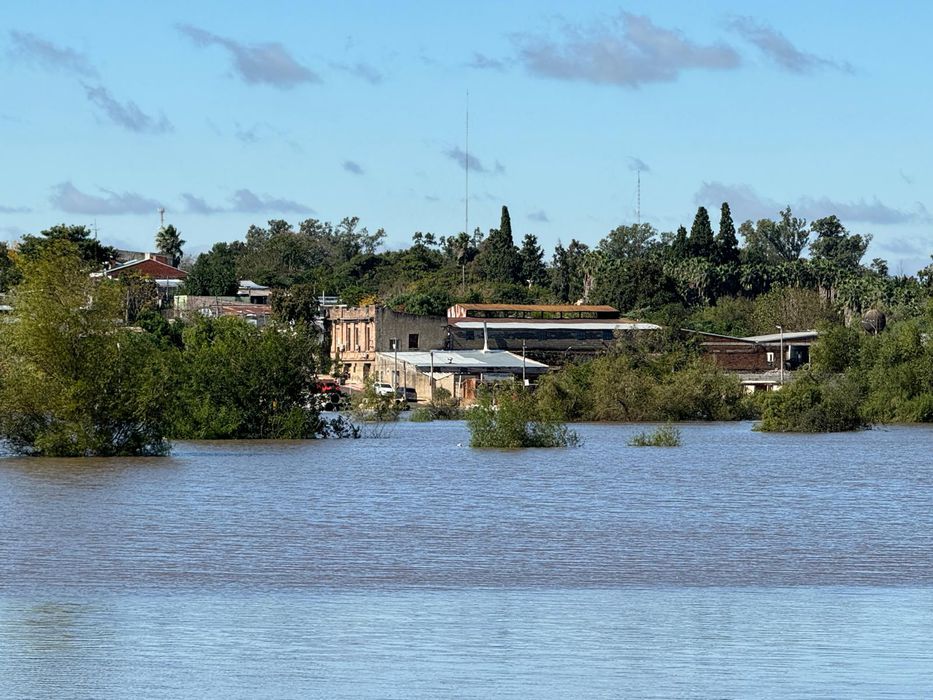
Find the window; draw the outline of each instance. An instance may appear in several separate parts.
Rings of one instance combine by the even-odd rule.
[[[774,352],[767,352],[766,355],[766,359],[767,363],[772,364],[774,364],[775,359],[775,355]]]
[[[418,349],[419,338],[419,334],[408,334],[408,349]]]

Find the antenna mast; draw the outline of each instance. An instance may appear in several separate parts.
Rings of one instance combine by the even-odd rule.
[[[160,215],[160,227],[164,227],[164,215],[165,211],[166,211],[164,207],[159,207],[158,211]]]
[[[469,156],[469,92],[467,89],[466,94],[466,109],[465,132],[465,233],[470,236],[469,223],[469,167],[470,163]]]
[[[638,167],[636,171],[637,177],[637,192],[636,215],[636,223],[640,226],[640,167]]]

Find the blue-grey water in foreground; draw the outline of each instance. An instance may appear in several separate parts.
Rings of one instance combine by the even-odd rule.
[[[580,425],[585,445],[577,450],[471,451],[463,423],[399,424],[388,439],[275,443],[179,443],[170,459],[44,460],[0,458],[0,698],[210,697],[431,698],[932,697],[933,689],[933,428],[898,427],[844,435],[770,435],[751,432],[750,423],[683,425],[683,447],[671,449],[629,448],[624,444],[640,425]]]

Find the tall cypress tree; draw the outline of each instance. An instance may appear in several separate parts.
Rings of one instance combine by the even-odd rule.
[[[691,230],[689,240],[689,252],[692,257],[698,257],[709,259],[713,258],[715,245],[714,237],[708,213],[705,207],[700,206],[697,211]]]
[[[499,229],[493,229],[482,244],[478,262],[481,271],[487,279],[501,282],[512,283],[519,282],[520,268],[521,263],[518,252],[513,242],[511,228],[510,216],[507,207],[503,206]]]
[[[738,242],[729,204],[725,201],[721,206],[721,215],[720,219],[719,232],[715,242],[716,262],[720,264],[727,264],[737,262],[739,258]]]

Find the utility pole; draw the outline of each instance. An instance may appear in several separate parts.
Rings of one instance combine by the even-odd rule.
[[[393,390],[397,392],[398,384],[398,344],[399,338],[390,338],[392,343],[394,352],[394,359],[393,382],[392,381]]]
[[[783,386],[784,382],[784,331],[783,326],[777,324],[776,328],[780,331],[780,385]]]

